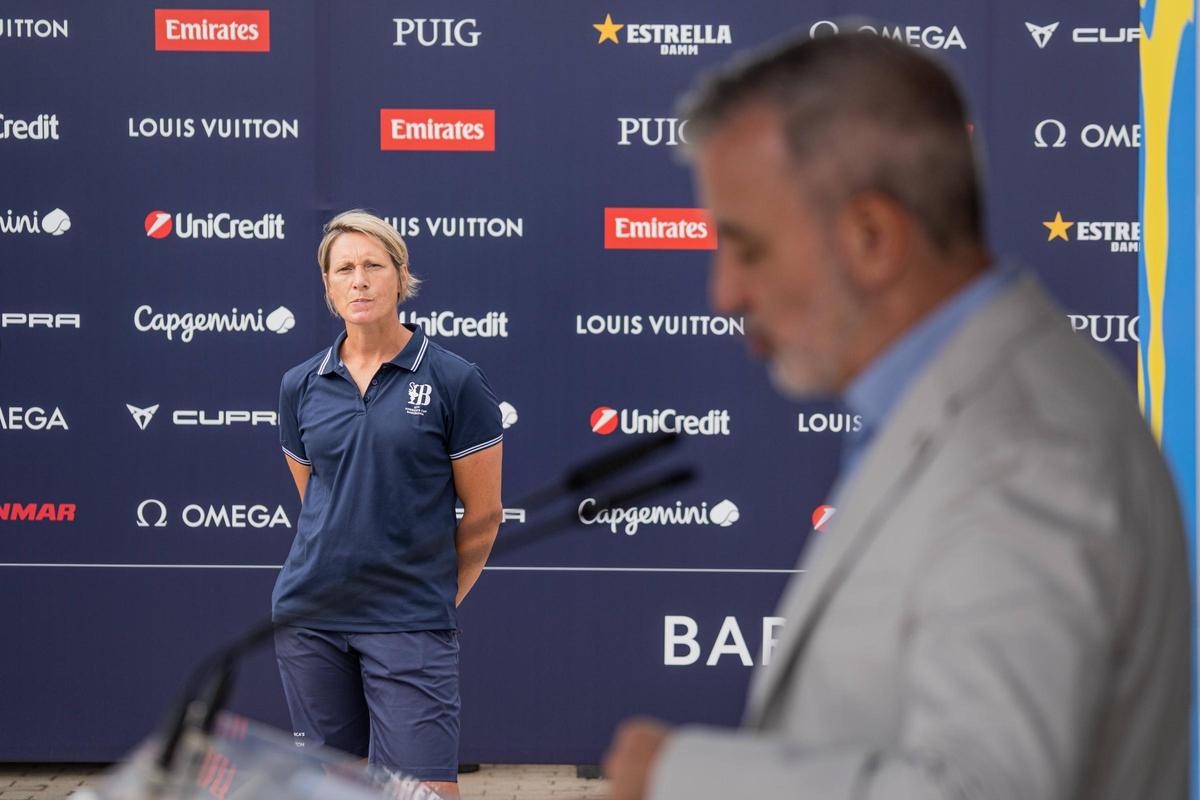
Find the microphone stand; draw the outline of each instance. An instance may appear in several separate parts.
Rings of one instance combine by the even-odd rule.
[[[385,572],[382,568],[367,568],[349,591],[345,583],[314,599],[306,610],[288,615],[281,619],[263,621],[199,664],[190,676],[181,695],[166,717],[162,745],[154,761],[156,776],[152,783],[153,794],[161,794],[179,758],[180,749],[189,732],[198,734],[202,742],[212,736],[218,714],[224,707],[231,693],[236,666],[245,655],[273,636],[276,627],[301,623],[319,611],[327,612],[348,607],[370,588],[378,585]],[[584,461],[567,470],[561,478],[527,495],[519,505],[536,509],[596,486],[679,442],[678,433],[666,433],[643,438]],[[597,502],[597,509],[604,510],[674,487],[685,485],[695,479],[696,471],[690,466],[662,472],[610,493]],[[497,542],[499,552],[508,553],[558,533],[577,520],[572,512],[518,533],[509,535]],[[191,749],[193,766],[198,759],[198,748]]]

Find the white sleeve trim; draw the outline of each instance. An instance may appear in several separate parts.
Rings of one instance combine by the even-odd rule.
[[[311,466],[311,461],[302,458],[281,445],[281,448],[286,455],[295,461],[306,466]]]
[[[463,450],[457,453],[452,454],[448,457],[452,460],[456,460],[476,452],[486,449],[499,443],[503,440],[503,433],[493,439],[476,445]]]

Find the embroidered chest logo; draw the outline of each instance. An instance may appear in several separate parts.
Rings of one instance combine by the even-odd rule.
[[[426,407],[431,404],[432,386],[429,384],[418,384],[411,382],[409,384],[409,407],[406,409],[407,413],[414,415],[424,415],[426,412]]]

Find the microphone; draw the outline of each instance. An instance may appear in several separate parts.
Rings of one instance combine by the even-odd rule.
[[[682,437],[673,431],[639,438],[628,444],[613,448],[570,467],[558,480],[530,493],[515,505],[519,507],[535,509],[553,502],[563,496],[586,489],[626,470],[661,451],[666,450],[679,443]]]
[[[300,624],[320,613],[340,612],[349,608],[366,593],[382,585],[387,572],[385,564],[369,564],[360,572],[357,580],[337,585],[314,597],[304,608],[275,620],[268,617],[199,663],[184,684],[184,688],[165,720],[163,742],[155,762],[162,771],[169,771],[173,764],[184,733],[190,728],[207,735],[214,730],[216,717],[223,708],[231,692],[235,667],[241,659],[273,636],[276,627]]]
[[[682,467],[665,472],[660,472],[643,480],[632,486],[614,492],[596,500],[597,513],[673,488],[690,484],[698,475],[693,467]],[[575,510],[571,510],[561,516],[552,518],[538,525],[498,537],[492,549],[493,554],[507,554],[554,535],[578,521]]]
[[[320,612],[326,614],[348,608],[366,592],[382,584],[387,571],[384,564],[370,564],[360,574],[358,580],[343,583],[313,598],[305,609],[274,620],[269,618],[255,626],[201,662],[190,675],[179,698],[166,717],[162,746],[154,762],[162,774],[168,773],[174,765],[184,735],[190,728],[208,736],[213,732],[217,715],[224,708],[232,689],[235,668],[244,656],[272,637],[277,627],[299,624]],[[641,439],[584,461],[571,468],[558,480],[528,495],[521,505],[528,507],[540,507],[619,475],[658,452],[676,444],[681,437],[676,433],[666,433]],[[597,508],[606,509],[691,482],[697,476],[693,467],[683,467],[656,474],[610,494],[597,501]],[[500,552],[510,552],[559,532],[577,520],[571,513],[497,541]]]

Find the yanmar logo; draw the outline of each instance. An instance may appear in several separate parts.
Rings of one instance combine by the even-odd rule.
[[[380,148],[384,151],[495,151],[495,109],[385,109],[380,110]]]
[[[605,208],[605,249],[698,249],[711,250],[717,247],[716,230],[706,210],[694,208]]]
[[[76,504],[70,503],[55,503],[41,502],[23,503],[6,501],[0,503],[0,521],[57,522],[74,522],[76,517]]]
[[[197,9],[155,9],[155,49],[159,51],[270,52],[270,37],[269,10]]]

